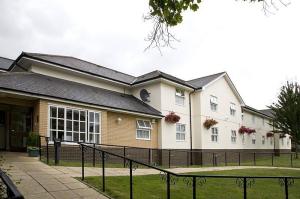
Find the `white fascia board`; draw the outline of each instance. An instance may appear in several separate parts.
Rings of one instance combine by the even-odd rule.
[[[195,90],[191,88],[175,82],[168,80],[162,77],[161,77],[159,78],[158,78],[151,80],[135,84],[131,86],[133,88],[140,87],[144,85],[155,83],[165,83],[176,87],[185,89],[186,90],[193,91]]]
[[[4,89],[0,89],[0,93],[1,92],[9,94],[13,94],[28,97],[32,97],[32,98],[48,100],[53,101],[70,104],[82,106],[89,107],[97,109],[101,109],[114,112],[123,113],[140,116],[154,118],[159,119],[163,117],[147,114],[134,112],[132,111],[128,111],[115,108],[111,108],[102,106],[92,105],[79,102],[76,102],[69,100],[58,99],[53,97],[48,97],[34,94],[30,94],[23,92],[6,90]]]
[[[130,87],[130,85],[125,83],[120,83],[122,82],[115,81],[105,78],[99,77],[99,76],[86,73],[73,69],[67,68],[68,67],[63,67],[58,65],[38,60],[26,57],[22,57],[19,61],[22,59],[24,59],[39,63],[55,67],[60,69],[65,70],[71,71],[75,73],[78,73],[85,76],[92,77],[103,80],[104,81],[112,82],[112,83],[128,87]]]

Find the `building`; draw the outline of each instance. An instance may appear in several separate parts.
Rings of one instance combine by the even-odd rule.
[[[32,131],[44,136],[72,141],[83,141],[99,143],[166,149],[241,150],[258,150],[271,151],[275,149],[280,150],[291,150],[291,145],[289,137],[282,138],[278,136],[270,137],[272,116],[265,110],[259,111],[246,105],[226,72],[216,74],[188,81],[183,80],[160,71],[155,71],[136,77],[82,60],[73,57],[23,52],[15,61],[0,57],[1,72],[0,77],[0,149],[19,151],[24,150],[26,146],[26,136]],[[180,117],[179,121],[174,123],[168,122],[165,117],[172,113]],[[218,123],[208,129],[203,126],[204,122],[211,119]],[[256,133],[239,133],[242,126],[253,129]]]

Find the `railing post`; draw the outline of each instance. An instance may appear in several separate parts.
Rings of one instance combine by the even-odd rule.
[[[239,167],[241,164],[241,153],[239,151],[239,155],[238,159]]]
[[[148,163],[150,166],[151,162],[151,148],[149,148],[148,151]]]
[[[47,160],[47,164],[49,164],[49,138],[47,137],[45,137],[46,143],[46,150]]]
[[[101,154],[102,166],[102,191],[105,192],[105,152],[104,151],[100,152],[103,154]]]
[[[225,150],[225,166],[227,166],[227,152]]]
[[[245,176],[243,179],[243,185],[244,195],[244,199],[248,198],[247,197],[247,179]]]
[[[284,181],[285,191],[285,198],[288,199],[288,181],[286,176],[284,179],[285,183]]]
[[[170,175],[171,174],[167,173],[167,199],[170,199]]]
[[[255,167],[256,165],[256,153],[254,151],[253,156],[253,160],[254,162],[253,161]]]
[[[132,168],[132,160],[130,160],[130,199],[134,198],[133,197],[133,183]]]
[[[168,153],[168,167],[171,168],[171,150],[169,148]]]
[[[272,166],[274,166],[274,152],[272,152]]]
[[[82,168],[82,182],[84,179],[84,147],[82,143],[81,146],[81,152],[82,166],[81,164]]]
[[[293,154],[291,152],[290,157],[291,167],[293,167]]]
[[[126,165],[126,158],[125,160],[126,154],[126,148],[127,147],[123,146],[123,158],[124,156],[123,161],[123,166],[125,169]]]
[[[196,178],[197,177],[193,176],[193,199],[196,199]]]
[[[41,137],[39,134],[39,156],[40,162],[42,159],[42,155],[41,142]]]
[[[96,147],[94,142],[93,147],[93,167],[95,167],[95,157]]]

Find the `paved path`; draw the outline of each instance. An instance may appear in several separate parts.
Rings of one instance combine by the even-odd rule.
[[[75,179],[70,175],[47,165],[41,162],[36,158],[29,158],[26,153],[22,153],[0,152],[0,156],[4,156],[5,162],[2,168],[4,169],[8,169],[8,173],[17,186],[19,190],[24,196],[27,199],[51,199],[55,198],[64,199],[70,199],[87,198],[91,199],[95,198],[100,199],[107,199],[105,197],[93,189],[90,188]]]
[[[300,168],[275,167],[252,166],[251,166],[230,166],[226,167],[206,167],[200,168],[202,167],[196,168],[179,168],[165,169],[167,170],[176,173],[182,173],[212,171],[232,170],[239,169],[254,169],[252,168],[282,169],[300,170]],[[69,167],[57,166],[53,166],[56,170],[74,177],[80,177],[81,175],[81,167]],[[105,171],[105,175],[108,176],[124,176],[129,175],[129,169],[127,168],[106,168]],[[85,167],[85,176],[101,176],[102,174],[102,168]],[[133,173],[135,175],[142,175],[159,174],[160,172],[156,170],[152,169],[142,169],[137,168]]]

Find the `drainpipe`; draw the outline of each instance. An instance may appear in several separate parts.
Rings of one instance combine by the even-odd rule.
[[[190,128],[190,152],[191,150],[190,157],[190,162],[192,165],[193,158],[192,160],[193,153],[192,155],[193,145],[192,147],[193,142],[192,137],[193,139],[192,132],[192,114],[191,99],[191,95],[197,91],[195,90],[189,93],[189,112]]]

